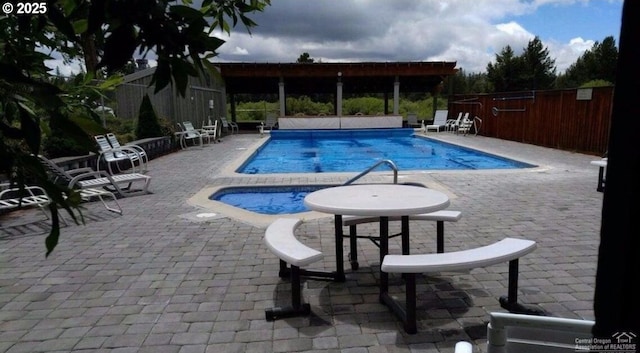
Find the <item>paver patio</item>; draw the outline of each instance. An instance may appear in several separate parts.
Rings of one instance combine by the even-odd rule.
[[[309,279],[304,282],[303,301],[311,303],[312,316],[266,322],[264,309],[289,302],[289,283],[278,278],[278,259],[268,251],[262,240],[265,227],[222,214],[210,218],[197,215],[214,212],[186,202],[203,187],[232,184],[342,183],[357,173],[337,175],[239,175],[227,172],[229,166],[262,138],[257,134],[240,134],[224,137],[223,143],[193,147],[149,161],[152,194],[121,199],[122,216],[108,212],[98,203],[85,204],[86,224],[63,227],[59,246],[45,259],[44,233],[48,223],[36,209],[0,215],[0,352],[281,352],[342,352],[347,353],[418,352],[451,352],[457,340],[473,340],[478,350],[483,352],[489,311],[502,311],[496,298],[507,293],[507,264],[461,273],[450,273],[420,278],[418,290],[418,335],[406,335],[398,319],[377,300],[378,252],[370,242],[359,241],[359,271],[348,271],[345,284]],[[537,240],[539,248],[520,260],[519,301],[535,305],[558,317],[593,319],[593,299],[603,193],[596,192],[598,169],[590,165],[592,156],[476,136],[460,136],[440,132],[432,136],[536,164],[537,168],[524,170],[400,172],[401,181],[418,181],[449,194],[452,208],[464,212],[461,221],[445,225],[445,251],[450,251],[485,245],[508,236]],[[298,232],[303,242],[325,252],[324,260],[315,265],[320,269],[334,269],[332,216],[307,220]],[[435,223],[416,222],[412,227],[412,253],[435,251]],[[389,171],[370,174],[364,181],[390,181]],[[376,225],[359,226],[360,233],[377,232]],[[391,252],[399,252],[399,238],[391,241]],[[402,294],[401,280],[395,277],[395,293]]]

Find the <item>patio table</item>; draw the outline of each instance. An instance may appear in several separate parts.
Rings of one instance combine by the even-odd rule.
[[[345,281],[343,258],[343,232],[342,215],[367,216],[380,217],[380,234],[379,238],[380,258],[380,265],[388,251],[389,231],[388,227],[389,217],[401,217],[402,254],[409,254],[409,215],[434,212],[449,207],[449,199],[447,195],[439,191],[418,186],[398,184],[359,184],[333,187],[319,190],[306,195],[303,203],[312,210],[330,214],[334,214],[336,262],[336,271],[333,276],[336,281]],[[381,271],[381,281],[388,275]]]

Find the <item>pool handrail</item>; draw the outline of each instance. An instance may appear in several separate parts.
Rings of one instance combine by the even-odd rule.
[[[377,162],[373,165],[349,180],[342,185],[348,185],[354,182],[363,176],[367,174],[377,167],[382,164],[387,164],[393,171],[394,176],[393,183],[396,184],[398,183],[398,169],[396,165],[393,161],[386,159],[385,160],[381,160]]]

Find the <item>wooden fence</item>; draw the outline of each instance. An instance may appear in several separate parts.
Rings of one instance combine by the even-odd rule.
[[[449,118],[457,117],[459,112],[469,112],[471,117],[478,116],[482,121],[480,135],[587,154],[602,155],[607,151],[613,98],[613,87],[597,87],[599,88],[543,91],[532,91],[471,95],[455,95],[449,97]]]

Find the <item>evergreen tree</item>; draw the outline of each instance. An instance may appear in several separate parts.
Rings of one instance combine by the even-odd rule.
[[[158,137],[163,135],[162,128],[158,120],[158,118],[153,107],[149,97],[146,93],[141,103],[138,119],[135,132],[137,139],[149,138],[154,137]]]
[[[496,60],[495,64],[491,63],[487,64],[487,75],[488,81],[492,84],[494,91],[498,92],[513,91],[521,89],[522,74],[524,65],[523,59],[515,54],[511,47],[508,45],[498,54],[496,54]]]
[[[563,88],[578,87],[588,82],[599,80],[607,81],[612,84],[615,83],[615,78],[618,54],[618,51],[613,37],[609,36],[604,39],[602,43],[596,42],[591,49],[582,54],[566,71],[565,74],[560,76],[558,80],[558,87]]]
[[[520,85],[522,89],[530,89],[532,90],[552,88],[556,78],[555,60],[550,58],[548,49],[544,48],[539,38],[537,36],[529,42],[522,55],[523,68]]]
[[[493,86],[494,91],[500,92],[539,89],[547,89],[552,87],[556,79],[555,68],[555,60],[550,58],[548,49],[544,48],[539,38],[536,37],[529,42],[522,55],[516,56],[511,47],[507,45],[500,53],[496,55],[496,64],[489,63],[487,67],[487,75],[488,83]]]

